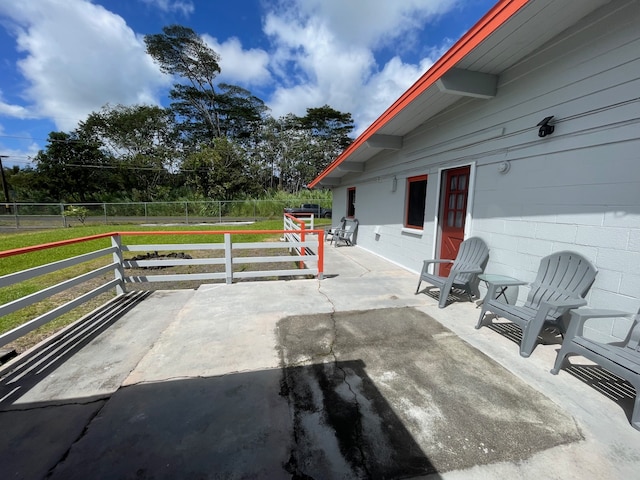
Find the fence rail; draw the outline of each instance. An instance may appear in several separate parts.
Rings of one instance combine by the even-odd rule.
[[[144,232],[113,232],[0,252],[2,258],[104,238],[111,238],[111,246],[73,257],[29,269],[0,276],[0,288],[11,287],[38,277],[93,260],[111,256],[105,265],[4,304],[0,305],[0,317],[10,314],[96,278],[112,275],[112,280],[106,280],[99,286],[5,333],[0,336],[0,347],[55,319],[82,304],[103,293],[114,290],[117,298],[125,294],[129,283],[195,280],[224,280],[228,285],[236,279],[313,275],[323,279],[324,249],[324,230],[308,230],[305,239],[297,240],[286,236],[296,232],[284,230],[231,230],[227,231],[166,231]],[[196,235],[224,235],[223,243],[165,244],[128,245],[123,243],[123,237],[141,235],[149,236]],[[125,259],[124,252],[147,251],[175,251],[180,250],[207,250],[223,252],[223,257],[194,259],[180,258],[139,260]],[[225,267],[221,272],[145,275],[126,275],[126,268],[153,268],[179,265],[221,265]],[[286,245],[282,242],[232,242],[232,236],[247,234],[281,234],[283,239],[288,238]],[[239,250],[253,249],[266,250],[277,249],[281,251],[290,247],[297,249],[295,254],[244,257],[236,255]],[[299,267],[273,270],[239,270],[233,267],[251,264],[284,263],[297,262]]]

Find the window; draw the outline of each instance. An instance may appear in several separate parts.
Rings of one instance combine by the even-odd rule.
[[[423,229],[424,221],[426,199],[427,175],[422,175],[408,178],[407,183],[406,213],[405,226],[409,228]]]
[[[347,217],[350,218],[354,218],[355,216],[356,189],[355,187],[350,187],[347,191]]]

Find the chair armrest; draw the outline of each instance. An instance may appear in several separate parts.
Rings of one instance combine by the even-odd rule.
[[[587,305],[587,301],[581,297],[576,299],[572,299],[561,301],[555,300],[557,301],[548,300],[540,302],[543,305],[548,305],[549,307],[558,308],[575,309]]]
[[[445,259],[431,259],[429,260],[424,260],[424,262],[423,262],[425,266],[430,264],[439,263],[454,263],[454,261],[453,260]]]
[[[445,259],[432,259],[428,260],[423,260],[423,265],[421,273],[421,275],[427,272],[428,272],[429,266],[432,264],[452,263],[454,262],[453,260]]]
[[[587,320],[597,318],[629,317],[633,316],[633,313],[615,310],[597,309],[582,309],[574,309],[570,311],[569,324],[565,337],[570,339],[583,334],[583,327]]]
[[[451,269],[451,273],[482,273],[483,269],[480,267],[475,267],[473,268],[467,268],[457,269],[453,268]]]

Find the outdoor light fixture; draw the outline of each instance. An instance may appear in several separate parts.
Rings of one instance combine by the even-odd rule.
[[[510,162],[506,161],[505,161],[498,163],[498,172],[502,174],[507,174],[510,169]]]
[[[392,192],[396,192],[397,188],[397,178],[395,175],[392,180]]]
[[[554,127],[553,125],[549,125],[548,122],[553,118],[555,118],[552,116],[545,117],[545,118],[536,125],[540,127],[539,130],[539,134],[538,132],[539,137],[544,137],[554,132]]]

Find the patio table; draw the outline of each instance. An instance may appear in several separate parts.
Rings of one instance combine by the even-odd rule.
[[[491,290],[490,285],[493,284],[499,286],[495,299],[504,298],[505,303],[509,304],[509,302],[505,292],[509,286],[515,286],[524,285],[527,283],[512,277],[503,275],[486,273],[478,274],[479,279],[484,282],[487,287],[487,296]],[[477,303],[478,308],[484,303],[484,298]]]

